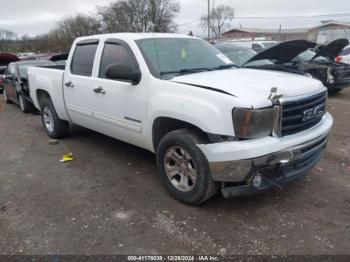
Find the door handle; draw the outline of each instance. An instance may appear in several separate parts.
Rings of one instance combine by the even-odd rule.
[[[68,82],[66,82],[65,85],[66,87],[70,87],[73,88],[74,86],[74,84],[70,81]]]
[[[104,87],[99,87],[93,90],[93,91],[98,94],[102,94],[105,95],[106,93],[106,91],[102,88]]]

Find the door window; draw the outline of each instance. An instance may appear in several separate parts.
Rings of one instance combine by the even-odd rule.
[[[101,78],[107,79],[106,73],[107,67],[113,64],[120,64],[127,65],[131,68],[135,70],[136,68],[136,63],[131,51],[122,45],[118,43],[106,43],[104,48],[100,65],[100,69],[99,76]]]
[[[71,73],[76,75],[87,76],[91,76],[92,74],[93,66],[98,43],[92,43],[94,44],[89,44],[77,45],[72,61],[71,66]]]

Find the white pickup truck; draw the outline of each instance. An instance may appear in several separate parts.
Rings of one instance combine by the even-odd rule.
[[[156,154],[160,176],[169,192],[178,200],[191,204],[199,204],[211,198],[220,190],[226,198],[264,192],[276,186],[280,187],[293,180],[304,175],[319,161],[327,143],[333,120],[330,114],[326,112],[327,91],[321,82],[309,77],[280,72],[245,69],[238,68],[222,53],[202,39],[182,35],[168,34],[122,34],[101,35],[78,38],[73,44],[65,69],[29,68],[29,79],[30,93],[36,108],[41,111],[43,125],[51,138],[61,138],[67,135],[71,122],[148,150]]]

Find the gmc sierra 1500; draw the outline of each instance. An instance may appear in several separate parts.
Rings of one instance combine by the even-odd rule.
[[[327,91],[321,82],[312,78],[288,73],[237,68],[227,57],[204,40],[193,37],[171,34],[129,34],[125,33],[90,36],[76,39],[69,55],[65,69],[29,68],[30,93],[35,106],[41,111],[43,125],[51,138],[60,138],[66,136],[71,122],[156,153],[159,172],[166,187],[175,198],[185,203],[199,204],[211,198],[220,188],[225,198],[263,192],[275,186],[280,186],[307,173],[319,160],[326,146],[333,119],[326,111]]]

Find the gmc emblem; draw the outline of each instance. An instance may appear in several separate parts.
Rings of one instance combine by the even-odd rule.
[[[324,114],[324,105],[320,105],[316,107],[305,111],[303,113],[303,122],[309,121],[314,119]]]

